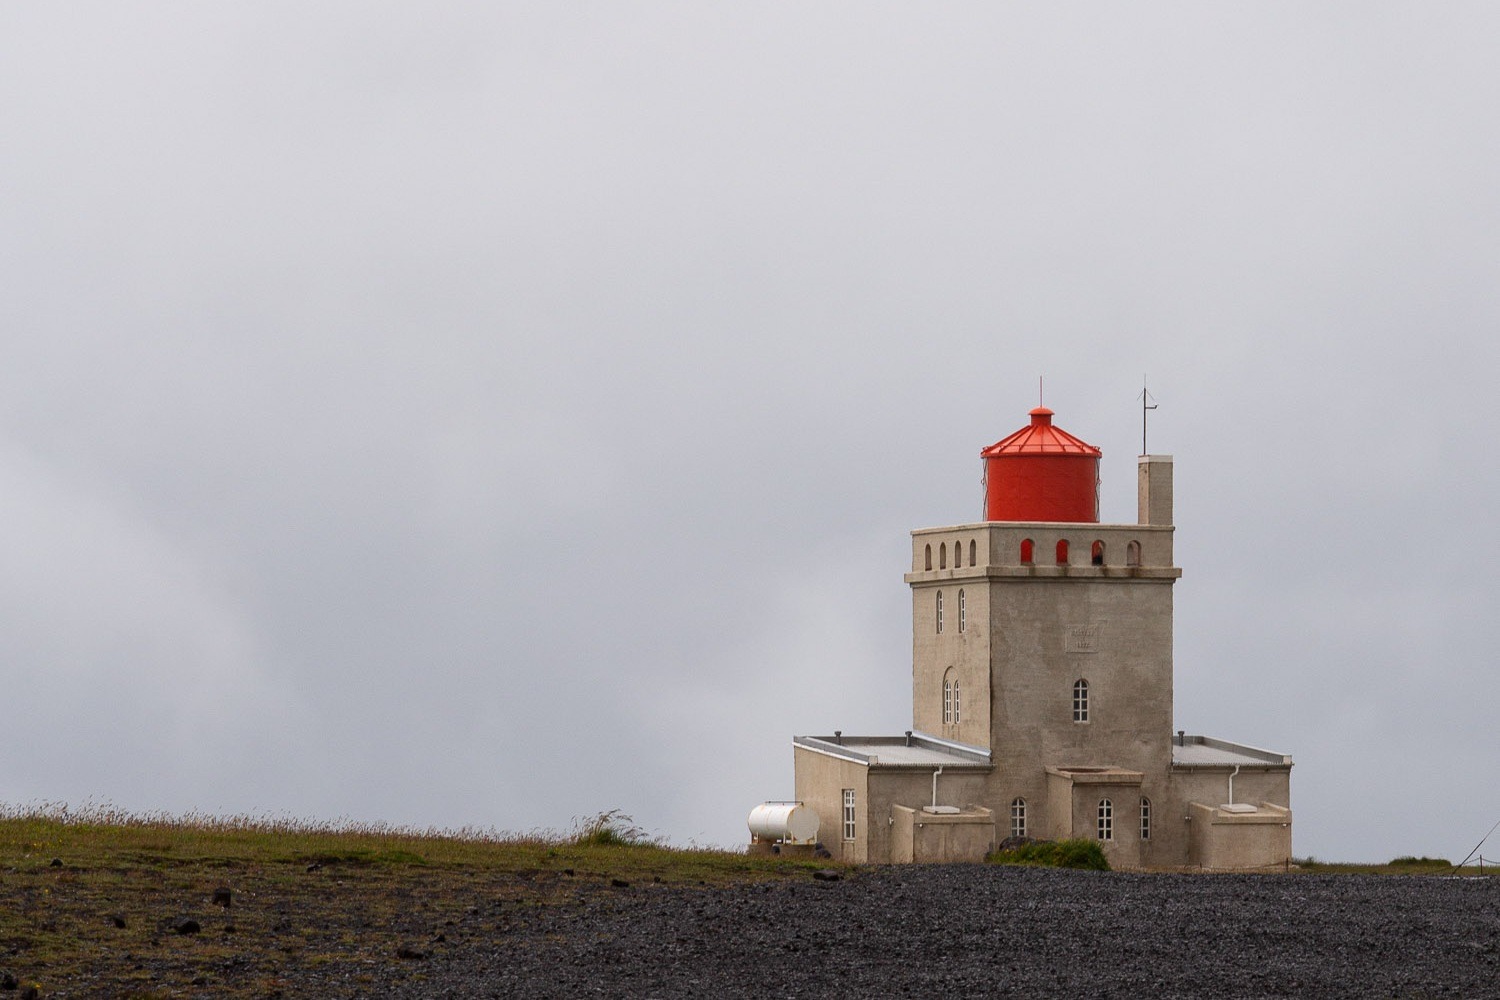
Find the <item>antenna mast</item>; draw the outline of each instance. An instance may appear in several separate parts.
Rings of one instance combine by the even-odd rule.
[[[1141,456],[1148,455],[1147,446],[1147,412],[1159,408],[1146,387],[1146,378],[1143,374],[1143,390],[1139,397],[1142,403],[1142,443]]]

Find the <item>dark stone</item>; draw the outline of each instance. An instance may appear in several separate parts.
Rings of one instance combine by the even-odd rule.
[[[191,984],[195,986],[204,986],[208,984],[208,979],[206,976],[200,975],[191,980]]]
[[[237,932],[237,927],[233,924],[226,924],[223,929],[223,933],[228,934],[232,934]]]
[[[617,878],[612,878],[611,883],[612,887],[622,888],[629,887],[630,885],[629,881]]]
[[[232,902],[232,890],[228,887],[220,887],[213,890],[212,897],[212,902],[217,905],[227,908],[231,906]]]
[[[563,869],[563,874],[570,877],[575,874],[574,869],[570,868]]]
[[[172,929],[177,933],[181,935],[195,934],[201,932],[201,926],[198,921],[191,918],[184,918],[173,922]]]
[[[843,875],[839,872],[831,869],[822,869],[813,871],[812,876],[815,880],[832,882],[841,880]]]
[[[813,856],[818,859],[831,859],[833,854],[820,844],[814,847]]]
[[[121,929],[125,928],[127,924],[126,920],[123,915],[115,914],[109,917],[111,924],[115,927]]]
[[[407,944],[403,944],[398,947],[396,953],[397,957],[404,960],[424,960],[427,956],[425,952]]]
[[[63,861],[59,858],[53,858],[50,862],[50,867],[57,868],[63,867]]]
[[[321,870],[322,866],[319,862],[313,862],[306,867],[305,871],[309,873]]]
[[[13,991],[19,988],[19,982],[13,974],[7,972],[0,976],[0,990]]]
[[[1003,851],[1008,851],[1017,849],[1037,842],[1035,839],[1027,836],[1009,836],[999,843],[998,850]]]
[[[39,1000],[41,994],[40,987],[33,983],[26,986],[20,993],[20,1000]]]

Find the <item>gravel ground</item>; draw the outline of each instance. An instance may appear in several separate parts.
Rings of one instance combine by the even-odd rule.
[[[1500,997],[1500,879],[1333,875],[1196,875],[1101,873],[981,866],[907,866],[872,870],[831,882],[804,880],[729,888],[597,885],[583,888],[574,904],[477,907],[422,964],[409,985],[422,996],[857,997],[973,994],[1073,997]]]

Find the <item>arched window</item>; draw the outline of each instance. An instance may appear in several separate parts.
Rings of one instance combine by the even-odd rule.
[[[955,568],[963,566],[962,553],[962,542],[956,539],[953,547],[954,557],[954,562]]]
[[[961,721],[961,692],[959,679],[955,669],[950,667],[945,673],[943,683],[943,722],[947,725],[958,725]]]
[[[1056,545],[1056,562],[1059,566],[1068,564],[1069,558],[1069,544],[1067,539],[1060,539]]]
[[[1077,723],[1085,723],[1089,721],[1089,683],[1083,679],[1078,679],[1073,686],[1073,721]]]
[[[1031,539],[1023,539],[1020,545],[1020,560],[1022,564],[1031,564],[1034,560],[1034,545]]]
[[[936,633],[941,634],[943,631],[943,594],[940,590],[936,592],[935,605],[935,619]]]
[[[958,629],[961,634],[966,631],[966,597],[964,589],[960,589],[958,593]]]
[[[1027,837],[1026,804],[1023,798],[1018,797],[1011,802],[1011,837]]]
[[[1100,539],[1093,542],[1091,550],[1091,565],[1096,566],[1101,566],[1105,565],[1105,545]]]
[[[1149,798],[1143,797],[1141,800],[1141,807],[1140,811],[1141,823],[1140,835],[1142,840],[1149,840],[1151,836],[1151,804]]]
[[[976,541],[971,539],[969,543],[969,565],[972,566],[976,565],[977,546]]]
[[[1133,540],[1128,543],[1126,551],[1126,566],[1137,567],[1141,566],[1141,546],[1139,541]]]
[[[1102,841],[1111,841],[1113,837],[1113,813],[1111,800],[1106,798],[1099,802],[1097,813],[1097,838]]]
[[[925,569],[929,571],[933,569],[932,553],[932,549],[930,544],[925,545]]]
[[[946,543],[941,543],[939,550],[939,569],[947,569],[947,548]]]

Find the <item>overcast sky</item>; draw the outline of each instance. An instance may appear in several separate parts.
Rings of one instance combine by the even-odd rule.
[[[752,805],[791,794],[793,733],[898,733],[910,726],[909,530],[980,518],[980,449],[1025,424],[1041,375],[1058,425],[1103,448],[1103,519],[1132,522],[1142,376],[1158,400],[1149,448],[1177,459],[1176,727],[1293,753],[1294,852],[1347,860],[1466,853],[1500,815],[1496,588],[1485,560],[1499,498],[1500,6],[1486,3],[364,3],[7,4],[0,11],[0,680],[5,712],[0,798],[530,831],[617,807],[676,843],[741,845]]]

